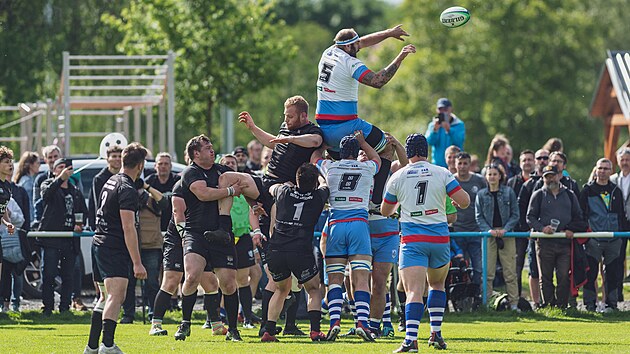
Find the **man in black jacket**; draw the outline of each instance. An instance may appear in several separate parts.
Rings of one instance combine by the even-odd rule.
[[[99,203],[98,199],[103,186],[111,176],[118,173],[121,167],[122,162],[121,158],[122,148],[117,145],[107,148],[107,166],[102,169],[99,173],[97,173],[92,182],[92,186],[88,203],[88,224],[94,231],[96,228],[95,220],[96,216],[96,213]]]
[[[613,165],[609,159],[602,158],[597,161],[595,179],[585,184],[579,199],[580,205],[592,231],[611,232],[628,230],[628,223],[625,216],[624,199],[621,189],[610,181]],[[606,312],[617,310],[618,294],[618,285],[623,274],[614,262],[620,255],[622,240],[618,238],[589,238],[584,245],[589,265],[588,278],[584,287],[583,298],[587,311],[596,311],[597,290],[595,285],[599,271],[599,265],[603,260],[604,285],[606,296]]]
[[[60,158],[54,162],[52,170],[54,177],[44,181],[41,186],[41,193],[44,209],[40,227],[40,231],[70,231],[81,232],[83,227],[75,224],[75,213],[84,213],[88,210],[85,205],[83,194],[73,185],[68,181],[73,173],[73,169],[66,159]],[[72,281],[72,275],[77,253],[80,252],[80,238],[73,238],[52,237],[38,239],[43,249],[42,289],[43,313],[47,316],[51,315],[54,305],[54,293],[55,279],[58,274],[58,264],[61,263],[60,274],[62,280],[61,291],[61,301],[59,307],[60,311],[68,311],[71,303]]]
[[[149,175],[146,179],[147,184],[168,198],[172,194],[172,190],[175,184],[180,178],[180,176],[172,172],[172,159],[170,154],[166,152],[159,152],[156,157],[154,166],[156,173]],[[166,231],[171,218],[172,212],[171,202],[168,202],[166,208],[161,213],[161,223],[160,228],[162,231]]]
[[[41,219],[43,211],[43,204],[41,200],[41,185],[46,179],[54,177],[52,171],[54,162],[58,159],[62,157],[61,149],[56,145],[50,145],[46,146],[42,149],[42,155],[45,161],[49,168],[49,170],[39,174],[35,178],[33,189],[33,205],[35,209],[35,219],[31,221],[38,224]]]

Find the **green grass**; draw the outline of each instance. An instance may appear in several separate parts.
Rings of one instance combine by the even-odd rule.
[[[447,314],[443,328],[443,333],[451,352],[626,352],[630,346],[630,337],[627,324],[630,319],[630,312],[620,312],[607,315],[545,309],[538,312],[525,314],[485,312],[462,314]],[[160,353],[167,352],[206,353],[210,350],[215,353],[346,353],[388,353],[397,348],[403,337],[399,332],[395,339],[381,339],[374,343],[364,343],[356,337],[350,338],[340,338],[336,343],[313,343],[307,338],[285,337],[279,335],[280,343],[260,343],[255,330],[241,330],[244,343],[225,342],[224,338],[211,336],[208,330],[202,330],[203,313],[195,313],[192,335],[184,342],[176,342],[172,336],[176,329],[177,318],[173,317],[163,325],[170,332],[168,337],[148,337],[149,326],[140,321],[130,325],[118,325],[116,333],[116,342],[126,353]],[[40,312],[29,311],[19,314],[0,314],[0,353],[80,353],[86,345],[90,319],[90,313],[55,314],[50,318],[42,318]],[[420,327],[420,351],[428,350],[425,343],[429,331],[426,315]],[[344,320],[342,333],[346,331],[351,320]],[[308,325],[303,321],[300,328],[307,329]]]

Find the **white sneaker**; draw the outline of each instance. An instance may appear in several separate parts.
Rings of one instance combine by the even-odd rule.
[[[151,336],[164,336],[168,335],[168,334],[167,330],[163,329],[161,326],[161,324],[152,324],[149,334]]]
[[[521,311],[518,307],[517,305],[511,305],[511,310],[517,312],[517,313],[521,313]]]
[[[98,350],[98,352],[100,354],[124,354],[120,348],[115,344],[111,347],[104,346],[106,345],[102,343],[101,344]]]
[[[99,349],[97,348],[93,349],[86,345],[85,349],[84,350],[83,354],[97,354],[99,353]]]
[[[252,323],[248,322],[244,322],[243,324],[243,328],[248,329],[252,329],[257,328]]]

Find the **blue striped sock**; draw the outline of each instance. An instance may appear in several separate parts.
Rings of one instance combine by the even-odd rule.
[[[330,325],[331,327],[338,321],[340,321],[341,312],[343,303],[342,290],[341,286],[337,284],[329,285],[329,290],[327,294],[327,300],[329,308]]]
[[[383,322],[383,327],[393,327],[391,321],[391,300],[389,292],[387,293],[386,294],[386,303],[384,311],[382,320]]]
[[[431,332],[436,332],[441,335],[441,327],[443,319],[444,312],[446,304],[446,293],[443,291],[434,290],[430,290],[428,297],[427,305],[430,318],[430,322]]]
[[[413,341],[417,340],[419,324],[421,320],[424,308],[424,304],[420,303],[407,303],[405,307],[406,325],[406,330],[405,343],[410,345]]]
[[[368,326],[368,319],[370,311],[370,293],[366,291],[354,291],[354,300],[356,308],[357,319],[358,323],[361,323],[366,329]]]
[[[370,318],[369,321],[369,325],[370,329],[380,329],[380,320],[375,318]]]

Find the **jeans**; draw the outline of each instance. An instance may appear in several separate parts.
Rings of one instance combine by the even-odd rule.
[[[482,266],[481,251],[481,237],[454,237],[454,239],[458,245],[469,259],[471,263],[473,270],[472,282],[477,285],[481,285]]]
[[[143,303],[148,306],[148,315],[152,317],[153,311],[154,300],[160,287],[159,279],[162,259],[162,249],[141,249],[141,261],[147,272],[147,278],[144,282],[143,289],[144,296]],[[135,311],[135,291],[136,281],[135,277],[131,273],[127,290],[127,295],[124,304],[123,304],[124,316],[134,317]]]
[[[538,239],[536,247],[537,255],[540,272],[542,301],[544,307],[549,305],[563,308],[567,307],[570,294],[570,278],[569,274],[571,251],[571,243],[562,242],[565,240],[554,240]],[[554,286],[553,280],[554,276],[554,269],[557,282],[557,286]]]
[[[64,311],[69,310],[71,302],[72,283],[73,273],[76,255],[70,245],[62,249],[47,247],[43,247],[42,252],[43,265],[42,274],[42,300],[45,311],[52,311],[54,307],[54,294],[56,283],[55,279],[59,275],[61,278],[61,299],[59,307],[59,311]]]
[[[0,296],[3,302],[7,302],[11,301],[14,309],[19,309],[21,296],[23,286],[23,274],[16,274],[16,270],[17,264],[9,262],[4,259],[2,265],[2,273],[0,276]]]

